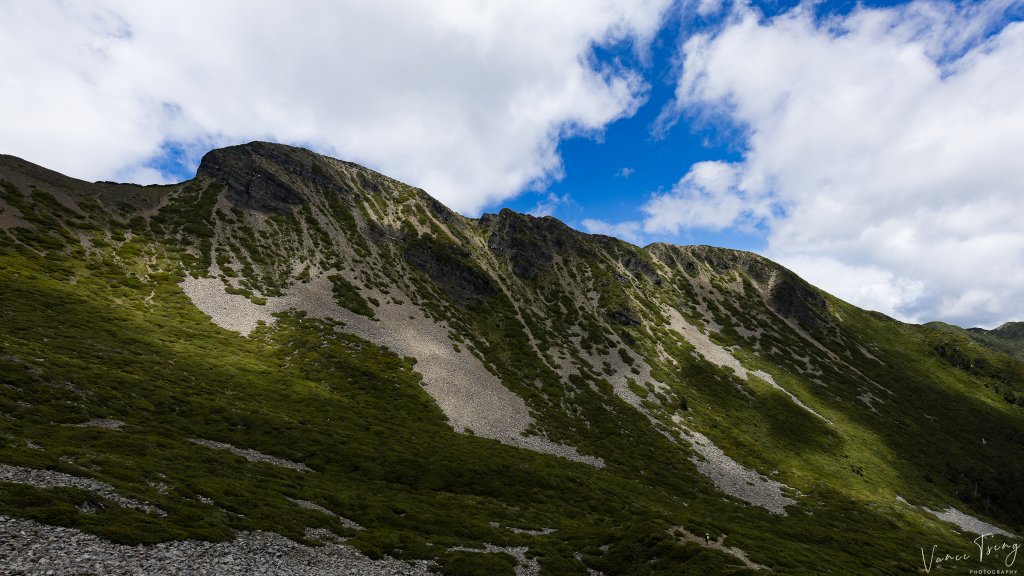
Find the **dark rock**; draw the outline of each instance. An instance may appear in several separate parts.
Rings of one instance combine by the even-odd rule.
[[[620,262],[636,279],[641,280],[645,279],[650,282],[656,285],[661,285],[662,280],[660,276],[650,263],[643,259],[628,253]]]
[[[783,270],[773,285],[768,296],[768,303],[775,312],[784,317],[789,318],[808,328],[815,328],[825,323],[828,317],[828,305],[821,293],[791,272]]]
[[[766,303],[777,314],[800,324],[809,329],[815,329],[829,323],[830,316],[828,303],[823,294],[791,271],[755,253],[708,246],[676,246],[665,244],[653,244],[644,250],[671,267],[680,267],[693,278],[703,267],[718,275],[736,273],[756,283]]]
[[[417,191],[426,202],[428,210],[440,221],[449,224],[454,223],[459,217],[457,214],[439,201],[430,196],[423,190],[417,189]]]
[[[785,269],[773,262],[755,253],[744,251],[721,248],[703,245],[695,246],[669,247],[686,255],[680,261],[688,272],[692,268],[697,268],[701,264],[708,266],[715,272],[720,274],[732,271],[740,272],[757,282],[762,284],[768,281],[776,271]]]
[[[465,304],[475,299],[496,294],[498,290],[490,277],[476,266],[472,261],[470,252],[461,247],[449,242],[443,242],[429,236],[415,236],[406,239],[403,254],[404,260],[414,268],[425,274],[456,303]]]
[[[488,246],[494,254],[507,260],[513,273],[521,278],[534,279],[549,268],[554,258],[552,249],[559,251],[564,248],[565,240],[559,236],[572,231],[559,221],[551,217],[539,218],[517,213],[508,209],[504,209],[497,215],[487,215],[479,221],[492,229],[488,239]]]
[[[227,199],[240,207],[271,212],[286,212],[289,205],[297,205],[304,201],[302,194],[296,186],[290,182],[291,177],[333,188],[336,184],[317,163],[317,154],[301,149],[277,144],[255,142],[213,150],[204,156],[197,171],[197,176],[223,181],[227,187]]]
[[[627,307],[623,307],[605,311],[605,315],[608,319],[617,324],[623,326],[635,326],[640,325],[641,321],[638,315],[631,309]]]

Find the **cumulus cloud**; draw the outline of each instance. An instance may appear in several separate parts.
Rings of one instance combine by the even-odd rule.
[[[592,45],[631,42],[642,51],[658,30],[668,0],[646,0],[628,5],[610,0],[513,2],[453,0],[322,3],[309,0],[275,3],[181,1],[159,3],[124,0],[84,0],[80,2],[19,2],[5,7],[0,32],[0,149],[85,179],[164,178],[158,158],[169,144],[193,155],[212,146],[256,139],[269,139],[299,144],[369,165],[424,188],[454,208],[469,213],[523,189],[562,176],[557,143],[565,135],[600,131],[607,123],[632,114],[645,97],[646,86],[639,73],[616,66],[597,66],[591,56]]]
[[[786,254],[778,259],[779,263],[791,269],[800,271],[804,279],[817,286],[827,286],[830,292],[846,301],[853,302],[864,308],[892,314],[914,304],[921,297],[924,287],[922,282],[899,277],[889,271],[874,265],[852,265],[828,256],[799,254]]]
[[[573,202],[568,194],[558,195],[552,192],[547,192],[528,213],[533,216],[539,217],[548,216],[552,216],[560,206]]]
[[[592,234],[599,234],[616,237],[638,245],[643,244],[642,223],[638,221],[627,221],[615,223],[611,223],[597,219],[585,219],[580,223],[584,230]]]
[[[722,0],[698,0],[696,11],[699,16],[709,16],[718,13],[722,8],[723,3]]]
[[[699,228],[718,230],[736,225],[744,215],[752,216],[760,211],[753,198],[748,198],[738,189],[739,177],[738,166],[729,163],[708,161],[694,164],[686,175],[667,193],[653,195],[641,210],[647,215],[644,221],[644,231],[648,233],[659,233],[678,234],[682,228]]]
[[[886,9],[859,8],[844,17],[817,18],[808,5],[767,20],[750,8],[738,7],[720,29],[690,38],[682,49],[684,65],[677,87],[675,113],[729,124],[745,133],[745,153],[739,163],[699,162],[669,193],[653,196],[645,207],[644,230],[674,232],[680,227],[725,228],[756,221],[768,228],[767,255],[790,264],[797,271],[852,302],[913,321],[940,319],[965,324],[989,325],[1024,316],[1024,233],[1020,208],[1024,195],[1024,82],[1024,23],[997,24],[1009,3],[991,2],[965,7],[939,2],[921,1]]]

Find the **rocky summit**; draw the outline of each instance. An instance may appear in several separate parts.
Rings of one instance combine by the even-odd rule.
[[[636,245],[508,210],[474,219],[453,212],[422,191],[360,166],[289,146],[256,142],[209,152],[191,181],[164,186],[82,182],[10,156],[0,156],[0,568],[3,574],[541,574],[545,575],[966,573],[973,569],[1013,569],[1024,525],[1024,378],[1018,322],[990,331],[906,324],[843,302],[757,254],[706,246]]]

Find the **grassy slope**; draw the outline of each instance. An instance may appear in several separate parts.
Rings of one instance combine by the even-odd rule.
[[[724,534],[757,561],[783,573],[904,573],[916,566],[918,546],[969,549],[967,540],[895,502],[896,493],[938,509],[950,503],[1021,527],[1021,408],[1003,398],[1023,381],[1005,357],[974,347],[969,352],[1001,370],[978,373],[949,352],[938,332],[882,319],[833,300],[830,310],[843,319],[806,328],[843,359],[838,363],[787,327],[759,293],[763,271],[716,269],[707,254],[687,252],[697,276],[628,245],[564,237],[539,222],[498,219],[505,235],[520,239],[506,260],[515,269],[516,256],[556,245],[570,247],[560,282],[550,269],[506,279],[508,289],[460,302],[424,273],[385,279],[388,260],[415,243],[386,249],[354,239],[356,257],[378,282],[412,282],[426,305],[448,320],[533,408],[546,434],[604,458],[609,467],[599,470],[452,432],[405,360],[314,321],[291,315],[246,339],[219,329],[195,309],[175,284],[184,267],[202,272],[218,254],[201,240],[214,238],[215,220],[231,220],[240,241],[220,261],[239,268],[250,289],[270,295],[281,276],[265,253],[293,253],[285,231],[303,228],[336,265],[350,257],[332,243],[316,208],[302,207],[272,219],[277,236],[246,231],[245,213],[214,215],[211,189],[193,185],[170,192],[179,198],[154,221],[117,222],[99,213],[83,224],[41,195],[20,205],[26,218],[58,232],[59,238],[21,228],[0,239],[3,380],[0,461],[94,477],[169,511],[166,520],[110,505],[97,514],[78,514],[73,505],[94,495],[5,484],[0,491],[3,512],[86,529],[120,541],[228,537],[232,529],[272,529],[299,539],[305,526],[323,526],[351,536],[337,520],[293,505],[285,497],[314,501],[367,527],[352,540],[363,551],[413,557],[443,557],[445,545],[483,543],[528,545],[548,574],[586,573],[583,563],[610,574],[743,572],[733,558],[672,540],[669,526]],[[596,353],[645,357],[667,389],[648,395],[648,409],[665,420],[686,400],[686,417],[735,459],[763,471],[780,470],[777,478],[804,493],[785,519],[722,497],[688,462],[686,449],[669,441],[610,391],[602,366],[591,366],[582,380],[565,384],[529,349],[527,331],[546,345],[565,345],[574,327]],[[428,233],[404,232],[428,243],[427,253],[473,276],[491,265],[481,247],[495,231],[433,217],[428,204],[407,191],[400,203],[373,192],[373,175],[360,176],[362,203],[347,207],[329,199],[321,202],[355,238],[373,238],[366,222],[414,218]],[[671,303],[692,319],[702,301],[725,328],[712,337],[834,421],[828,426],[761,381],[744,382],[690,353],[691,347],[662,328],[656,302]],[[187,442],[198,436],[308,463],[315,471],[306,474],[259,464]],[[869,379],[894,392],[873,412],[858,399]],[[117,418],[128,425],[120,431],[60,426],[99,417]],[[594,289],[602,303],[597,309],[579,306],[566,294],[577,288]],[[601,310],[626,310],[644,320],[633,327],[601,318]],[[522,536],[489,524],[558,528],[549,536]],[[667,280],[654,284],[626,269],[642,259]],[[743,337],[731,327],[736,319],[765,328],[762,338]],[[809,356],[824,374],[803,373],[790,351]],[[94,238],[87,255],[73,236],[83,229]],[[720,298],[699,294],[697,277],[708,279]],[[196,493],[214,499],[216,507],[199,502]],[[158,481],[169,487],[164,495],[151,486]],[[447,246],[471,246],[467,254]]]
[[[1024,322],[1009,322],[995,329],[987,330],[980,328],[965,329],[939,322],[933,322],[926,325],[928,326],[958,336],[970,338],[976,342],[993,350],[1015,357],[1019,360],[1024,360]]]

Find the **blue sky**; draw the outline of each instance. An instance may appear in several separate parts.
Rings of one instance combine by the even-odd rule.
[[[679,41],[701,24],[693,16],[675,15],[667,19],[650,46],[650,53],[638,59],[631,43],[593,48],[595,56],[600,63],[622,62],[643,72],[648,85],[644,102],[634,115],[611,122],[598,135],[582,135],[563,139],[558,146],[564,167],[564,177],[537,190],[528,189],[519,196],[487,206],[484,210],[491,211],[504,207],[531,214],[551,214],[579,229],[587,230],[581,223],[588,218],[609,222],[640,217],[639,207],[651,193],[665,191],[686,174],[693,163],[705,160],[739,160],[742,143],[730,138],[729,130],[715,130],[710,126],[684,122],[666,130],[658,129],[659,116],[674,96],[676,83],[675,72]],[[646,234],[642,240],[630,238],[633,242],[662,241],[686,244],[707,244],[755,251],[764,247],[763,233],[736,230],[714,231],[695,227],[677,234]]]
[[[383,0],[379,2],[241,2],[89,0],[73,3],[49,0],[0,4],[0,150],[84,179],[151,182],[189,179],[203,153],[211,148],[259,139],[299,145],[366,165],[424,189],[466,216],[504,208],[556,217],[581,230],[615,235],[640,245],[655,241],[709,244],[760,252],[849,302],[912,322],[936,320],[989,327],[1024,317],[1024,103],[1024,3],[1019,0],[882,2],[738,3],[727,0],[568,0],[549,2]]]

